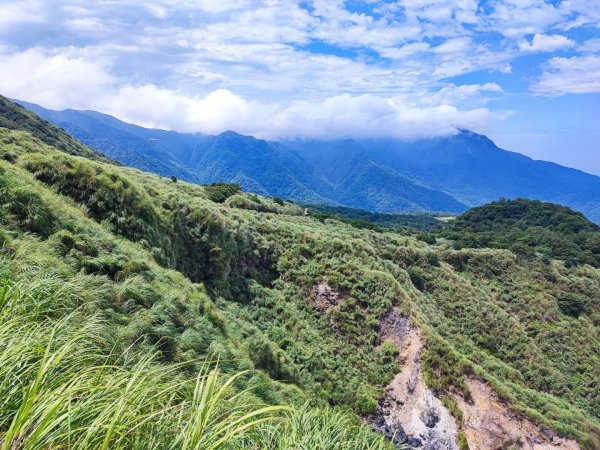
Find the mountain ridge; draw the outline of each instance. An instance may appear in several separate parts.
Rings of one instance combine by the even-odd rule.
[[[268,141],[228,131],[214,136],[143,128],[95,111],[53,111],[25,102],[19,102],[31,110],[66,130],[89,146],[124,164],[166,176],[172,176],[195,183],[238,182],[248,191],[305,202],[345,206],[379,212],[419,212],[432,210],[461,213],[469,208],[502,198],[529,198],[558,203],[582,212],[595,222],[600,224],[600,177],[547,161],[539,161],[518,153],[498,148],[488,137],[464,129],[454,136],[406,141],[388,138],[321,140],[297,140]]]
[[[247,413],[259,414],[263,405],[291,405],[289,411],[272,423],[259,422],[227,443],[232,448],[333,448],[390,450],[415,445],[438,448],[441,437],[449,450],[472,448],[491,450],[525,442],[565,450],[600,448],[599,344],[600,270],[583,259],[569,261],[569,244],[585,247],[598,244],[598,226],[559,206],[528,201],[486,205],[459,219],[483,245],[487,239],[497,248],[473,248],[450,236],[438,240],[435,233],[413,235],[411,230],[384,231],[326,215],[306,214],[302,205],[242,192],[233,185],[200,186],[118,165],[76,155],[44,143],[21,123],[16,129],[0,128],[0,270],[5,282],[0,293],[0,366],[15,383],[0,383],[0,438],[14,447],[66,448],[117,447],[136,449],[167,448],[197,430],[197,398],[204,398],[207,373],[237,377],[230,394],[247,393],[242,404],[256,406]],[[235,422],[239,404],[227,401],[202,431],[217,436],[223,425]],[[105,428],[116,425],[127,433],[106,436]],[[557,247],[545,248],[556,235],[565,239]],[[389,441],[365,428],[365,419]],[[523,245],[514,248],[513,229]]]

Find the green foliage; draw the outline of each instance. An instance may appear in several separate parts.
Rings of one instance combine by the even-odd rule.
[[[212,201],[218,203],[223,203],[230,197],[241,192],[242,191],[241,187],[237,184],[231,183],[213,183],[204,189],[208,198]]]
[[[389,213],[380,213],[340,206],[330,206],[323,204],[301,204],[310,210],[312,215],[322,220],[329,218],[338,220],[353,224],[363,224],[356,228],[381,229],[412,230],[431,230],[440,226],[440,222],[433,217],[433,214],[411,214]]]
[[[578,317],[587,310],[587,305],[585,299],[577,293],[569,292],[560,292],[557,299],[559,308],[562,313],[569,316],[576,318]]]
[[[446,228],[440,232],[441,236],[454,240],[456,248],[479,248],[488,247],[508,249],[521,256],[531,257],[538,253],[551,258],[564,260],[567,264],[589,264],[600,268],[600,227],[586,219],[582,214],[560,205],[525,199],[502,200],[472,209],[450,222]]]
[[[413,284],[418,290],[423,291],[425,288],[425,281],[419,270],[411,267],[407,271],[408,274],[410,279]]]
[[[459,432],[457,436],[457,443],[459,450],[469,450],[470,448],[468,444],[467,438],[464,432]]]
[[[103,155],[85,146],[69,135],[63,130],[54,126],[17,104],[0,95],[0,128],[6,128],[12,130],[18,130],[27,132],[44,143],[52,146],[71,155],[83,156],[88,158],[106,162],[111,161]],[[17,154],[10,152],[5,152],[3,158],[14,163]]]
[[[279,422],[254,425],[231,441],[231,445],[276,449],[338,440],[344,448],[389,448],[388,444],[356,422],[356,413],[372,412],[386,385],[398,371],[397,350],[380,342],[380,323],[392,307],[399,307],[421,328],[425,342],[421,361],[426,380],[458,418],[459,410],[445,394],[459,392],[469,398],[465,378],[475,376],[487,382],[513,409],[583,443],[595,441],[600,433],[599,367],[600,271],[588,265],[571,265],[542,258],[518,257],[505,249],[455,249],[443,238],[433,245],[412,235],[357,228],[335,219],[304,216],[299,206],[248,194],[234,193],[221,204],[208,199],[207,188],[66,155],[37,141],[24,133],[0,129],[0,154],[13,154],[17,157],[0,160],[0,201],[3,213],[0,225],[0,276],[10,279],[15,292],[8,298],[0,285],[0,309],[8,311],[8,320],[24,320],[9,342],[30,342],[35,352],[19,346],[9,355],[15,370],[30,364],[29,374],[39,369],[52,327],[59,321],[69,322],[52,342],[51,356],[89,322],[96,328],[74,348],[89,347],[93,355],[66,347],[59,363],[83,359],[74,365],[91,369],[106,364],[119,370],[97,370],[102,389],[82,386],[83,395],[67,399],[51,395],[72,384],[70,368],[60,365],[56,383],[43,390],[46,401],[32,416],[22,413],[10,436],[33,436],[22,431],[42,422],[53,401],[61,408],[105,396],[97,408],[81,409],[81,434],[90,430],[90,448],[101,447],[110,428],[108,442],[122,448],[161,448],[162,442],[203,442],[189,433],[212,422],[191,412],[197,404],[196,385],[215,395],[233,375],[232,392],[245,392],[243,405],[234,403],[233,413],[251,414],[267,404],[303,404],[306,397],[318,403],[307,411],[278,412]],[[14,386],[8,381],[19,377],[0,377],[0,385],[13,390],[0,407],[0,437],[7,433],[35,376],[27,376]],[[43,431],[55,448],[67,447],[64,432]],[[221,382],[209,376],[217,361]],[[202,428],[224,437],[215,424]],[[141,385],[138,392],[126,387],[131,380]],[[475,231],[464,238],[477,240]]]

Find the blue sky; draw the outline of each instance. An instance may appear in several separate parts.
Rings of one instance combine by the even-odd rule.
[[[489,135],[500,147],[600,174],[600,0],[390,0],[386,1],[326,0],[159,0],[148,2],[103,0],[77,1],[0,0],[0,93],[55,109],[95,109],[137,124],[184,131],[215,133],[229,129],[270,139],[294,137],[321,138],[388,136],[409,139],[451,134],[461,127]]]

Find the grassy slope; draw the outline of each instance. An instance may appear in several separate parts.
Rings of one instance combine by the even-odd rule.
[[[442,240],[433,247],[410,236],[357,229],[332,219],[322,222],[302,215],[296,206],[240,193],[220,205],[208,200],[205,188],[69,156],[49,148],[25,133],[4,130],[0,134],[0,155],[4,155],[2,180],[13,180],[2,186],[3,222],[6,235],[4,273],[25,283],[31,272],[51,270],[68,282],[83,283],[76,293],[88,293],[77,301],[87,305],[92,295],[111,326],[118,326],[124,347],[133,342],[140,352],[157,347],[159,364],[172,364],[216,354],[225,373],[255,367],[263,371],[246,377],[244,382],[256,387],[255,397],[265,402],[302,401],[301,390],[319,402],[349,406],[361,414],[374,410],[376,398],[396,370],[392,349],[377,344],[378,319],[394,304],[420,323],[427,337],[424,359],[431,383],[440,391],[463,388],[462,377],[473,373],[487,380],[516,408],[593,448],[600,431],[599,374],[600,271],[587,266],[567,268],[561,263],[536,259],[520,259],[505,250],[453,250],[451,243]],[[311,291],[324,277],[342,294],[337,305],[326,314],[318,313],[310,302]],[[574,293],[585,307],[577,319],[563,313],[559,306],[566,293]]]
[[[82,144],[61,129],[56,127],[38,116],[19,105],[0,95],[0,127],[16,130],[27,131],[35,137],[43,142],[69,154],[80,156],[100,161],[109,162],[111,161],[103,155]]]
[[[127,230],[89,219],[90,210],[48,188],[19,166],[42,155],[56,162],[61,161],[83,168],[96,168],[116,176],[115,167],[94,165],[88,161],[59,153],[25,133],[0,129],[0,152],[13,162],[0,161],[0,203],[2,210],[0,275],[6,282],[0,293],[0,447],[62,448],[69,442],[76,448],[194,448],[199,442],[204,449],[224,438],[221,447],[234,448],[244,445],[260,448],[285,449],[299,444],[311,448],[315,442],[341,442],[353,449],[390,447],[349,415],[326,407],[302,408],[306,396],[295,386],[274,381],[262,371],[255,371],[248,344],[238,338],[241,329],[259,341],[270,342],[256,326],[221,314],[201,284],[193,283],[178,272],[155,264],[151,248],[117,236],[112,230]],[[292,402],[299,408],[291,412],[260,408],[265,404],[284,404]],[[210,407],[201,405],[202,395],[214,402]],[[114,206],[114,212],[123,212],[126,201]],[[208,372],[216,363],[222,376]],[[231,387],[221,392],[220,387],[227,384],[232,375]],[[136,193],[116,191],[126,197]],[[206,421],[201,430],[194,425]],[[136,178],[134,170],[125,174]]]

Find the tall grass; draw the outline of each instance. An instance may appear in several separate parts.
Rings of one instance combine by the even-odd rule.
[[[41,310],[50,303],[34,295],[23,295],[24,285],[5,282],[0,291],[0,450],[61,448],[84,449],[166,448],[173,449],[215,449],[230,445],[245,433],[260,424],[275,420],[287,408],[280,406],[257,406],[246,392],[236,392],[231,386],[240,373],[223,380],[216,369],[204,368],[196,379],[183,378],[177,365],[159,365],[153,356],[128,355],[130,348],[121,353],[116,351],[110,327],[98,317],[86,317],[78,310],[57,319],[52,318],[54,311],[50,309]]]
[[[269,450],[286,450],[290,449],[305,450],[320,449],[343,450],[400,450],[408,449],[408,446],[400,445],[394,446],[383,437],[374,433],[367,427],[356,422],[355,418],[349,415],[345,411],[328,408],[316,408],[306,405],[287,413],[284,420],[270,424],[266,427],[256,429],[246,437],[244,443],[245,447]]]
[[[141,449],[208,450],[233,448],[276,449],[391,449],[390,444],[341,411],[261,405],[251,393],[234,389],[235,380],[247,374],[243,372],[225,378],[205,362],[195,378],[185,377],[180,364],[161,365],[154,355],[140,355],[130,348],[120,349],[115,330],[98,316],[90,316],[80,307],[65,315],[65,299],[56,298],[64,291],[43,288],[39,285],[5,281],[0,288],[0,450],[75,449]]]

